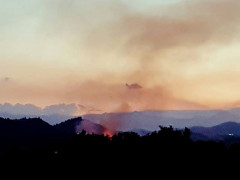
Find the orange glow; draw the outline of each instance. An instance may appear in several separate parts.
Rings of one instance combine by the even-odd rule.
[[[108,130],[106,129],[103,133],[103,135],[109,137],[107,138],[112,139],[112,137],[114,134]]]

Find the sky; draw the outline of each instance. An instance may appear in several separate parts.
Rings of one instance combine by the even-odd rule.
[[[87,112],[119,112],[145,110],[207,109],[238,107],[240,103],[240,51],[240,1],[232,0],[98,0],[34,0],[0,0],[0,103],[23,104],[33,104],[40,107],[44,107],[54,104],[76,104]]]

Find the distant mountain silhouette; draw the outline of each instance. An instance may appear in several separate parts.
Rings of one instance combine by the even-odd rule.
[[[102,125],[97,124],[87,120],[84,120],[80,117],[76,117],[78,118],[73,118],[66,121],[62,122],[61,123],[54,126],[53,126],[55,131],[58,133],[71,134],[69,135],[81,133],[82,130],[84,130],[88,133],[90,134],[94,133],[95,134],[103,134],[103,133],[105,129]]]
[[[234,109],[222,110],[175,110],[163,111],[141,111],[137,112],[117,113],[91,114],[84,115],[82,119],[90,121],[96,124],[101,124],[110,128],[108,125],[113,123],[118,124],[122,124],[115,130],[120,131],[130,131],[133,129],[143,129],[149,131],[153,131],[158,130],[159,125],[167,127],[167,126],[171,125],[176,128],[181,128],[197,126],[210,127],[226,122],[232,121],[233,122],[240,122],[240,108],[232,108]],[[68,119],[77,118],[73,116],[65,114],[58,114],[57,111],[52,111],[44,114],[24,114],[25,111],[21,112],[20,109],[16,109],[16,113],[14,109],[10,111],[0,111],[0,117],[14,119],[20,119],[25,117],[30,118],[40,117],[42,119],[52,125],[58,124],[67,120]],[[112,123],[108,123],[109,120]]]
[[[233,109],[228,110],[197,110],[161,111],[144,111],[136,112],[118,113],[114,113],[94,114],[84,115],[83,118],[98,124],[106,125],[106,128],[110,129],[112,124],[118,124],[117,131],[130,131],[133,129],[143,129],[149,131],[153,131],[158,130],[159,125],[167,127],[171,125],[175,128],[181,129],[187,127],[199,126],[206,127],[210,127],[215,126],[222,123],[231,121],[232,122],[240,122],[240,109]]]
[[[209,137],[199,133],[191,132],[190,139],[191,137],[191,140],[195,141],[193,142],[200,141],[207,141],[211,140]]]
[[[76,128],[78,125],[79,127],[82,121],[83,121],[81,117],[72,119],[62,122],[61,123],[54,126],[53,125],[55,132],[59,133],[70,134],[76,134]]]
[[[104,127],[100,125],[91,122],[85,121],[81,117],[77,118],[74,118],[53,126],[39,118],[29,118],[15,119],[15,120],[0,118],[0,137],[1,143],[19,142],[20,143],[24,142],[23,144],[27,142],[30,144],[34,144],[38,142],[38,141],[45,142],[51,141],[51,139],[62,138],[68,137],[81,132],[82,130],[86,130],[86,132],[91,133],[96,133],[100,134],[104,132]]]
[[[90,121],[84,119],[79,126],[77,126],[76,132],[79,133],[83,130],[85,130],[87,133],[92,134],[92,133],[95,134],[103,134],[106,129],[106,128],[99,124],[94,123]]]
[[[239,137],[240,137],[240,123],[232,122],[225,122],[227,123],[223,123],[216,126],[210,127],[192,127],[191,129],[192,133],[197,133],[205,136],[211,139],[216,140],[222,140],[226,138],[227,136],[232,137],[232,136]]]
[[[8,119],[0,118],[0,135],[15,136],[19,135],[23,136],[32,135],[36,135],[49,133],[53,128],[53,127],[46,122],[42,120],[39,118],[33,118],[29,119],[25,118],[17,120],[12,120]]]
[[[18,151],[22,150],[31,151],[37,147],[41,147],[46,145],[56,138],[54,138],[54,134],[53,127],[44,121],[39,118],[34,118],[28,119],[24,118],[19,120],[13,120],[0,118],[0,155],[11,152],[12,151]]]
[[[74,118],[74,116],[66,115],[57,114],[41,115],[35,115],[19,114],[13,114],[5,112],[0,112],[0,117],[4,118],[15,119],[22,119],[26,117],[27,118],[34,118],[38,117],[52,125],[53,125],[66,121],[68,119]]]
[[[134,132],[141,136],[144,136],[151,133],[151,131],[148,131],[144,129],[134,129],[130,131],[133,132]]]
[[[51,125],[44,121],[40,118],[25,118],[12,120],[10,119],[0,118],[0,144],[8,144],[12,142],[16,144],[23,144],[27,146],[42,145],[54,141],[61,141],[74,135],[80,133],[84,130],[89,134],[102,134],[106,131],[105,127],[97,123],[78,117],[70,119],[55,125]],[[210,127],[194,126],[190,128],[191,132],[191,140],[196,141],[200,140],[203,141],[213,140],[222,141],[226,141],[230,142],[237,139],[237,143],[240,138],[240,123],[232,122],[227,122],[214,126]],[[131,117],[130,118],[127,124],[130,127],[135,127],[135,123],[138,123],[137,118],[142,119],[148,114],[148,118],[150,113],[153,118],[153,114],[156,113],[154,118],[150,119],[149,122],[145,121],[141,125],[136,127],[141,127],[146,124],[146,129],[142,128],[134,128],[128,131],[134,132],[141,136],[144,136],[151,133],[152,131],[147,129],[148,125],[154,126],[160,121],[153,122],[157,116],[158,112],[148,112],[123,113],[106,114],[105,118],[111,117],[109,118],[115,117],[115,121],[120,121],[127,122],[127,117]],[[236,116],[227,112],[209,112],[211,117],[217,117],[221,116],[225,119],[232,117],[231,121]],[[163,114],[164,117],[171,116],[176,116],[170,113],[171,114]],[[100,117],[103,115],[89,115],[86,117],[91,117],[93,116]],[[121,124],[120,122],[120,126],[126,126],[126,124]],[[208,119],[209,115],[205,115],[205,118]],[[127,132],[125,131],[116,131],[119,132]],[[97,122],[101,123],[101,119]],[[142,113],[145,116],[141,117]]]

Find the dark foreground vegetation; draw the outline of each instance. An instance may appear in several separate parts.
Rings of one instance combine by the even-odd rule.
[[[161,127],[158,131],[142,136],[132,132],[127,132],[119,133],[111,137],[102,135],[88,134],[84,131],[78,134],[74,134],[59,127],[56,131],[43,133],[40,129],[38,133],[28,135],[29,132],[21,132],[18,136],[15,134],[11,137],[3,137],[7,135],[2,133],[0,137],[1,141],[1,165],[11,168],[16,167],[25,169],[25,165],[32,168],[39,166],[43,168],[49,167],[52,171],[57,169],[58,171],[62,168],[69,168],[73,166],[76,168],[84,167],[87,169],[111,169],[119,170],[136,168],[153,169],[166,168],[169,170],[191,168],[195,169],[216,167],[225,168],[231,166],[240,160],[240,144],[232,144],[228,146],[222,142],[206,141],[192,141],[190,138],[191,133],[189,129],[181,130],[175,130],[171,127]],[[42,122],[38,122],[40,126]],[[68,128],[73,126],[68,125]]]
[[[133,163],[151,162],[154,161],[159,162],[167,160],[180,160],[184,162],[189,161],[198,162],[205,161],[209,163],[219,161],[221,162],[226,161],[230,162],[240,158],[240,144],[233,144],[228,147],[222,142],[204,141],[193,142],[190,138],[190,130],[186,128],[185,131],[175,130],[171,127],[160,127],[160,130],[142,137],[135,133],[131,132],[127,132],[119,133],[111,137],[102,135],[88,134],[84,131],[79,134],[71,136],[53,137],[43,137],[40,141],[40,138],[36,139],[32,148],[28,149],[16,142],[13,144],[6,144],[8,151],[3,153],[1,156],[1,161],[29,162],[33,163],[38,162],[44,163],[45,162],[51,163],[72,162],[86,163],[99,165],[104,164],[127,161]],[[44,139],[45,139],[47,143],[43,143]]]

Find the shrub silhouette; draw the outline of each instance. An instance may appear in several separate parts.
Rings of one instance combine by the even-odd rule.
[[[223,162],[232,163],[230,162],[240,160],[240,145],[235,144],[229,147],[227,147],[223,142],[203,141],[193,142],[190,138],[191,133],[189,129],[177,130],[172,127],[164,127],[160,126],[158,131],[153,132],[144,136],[140,136],[133,132],[120,132],[112,137],[110,139],[108,136],[92,134],[88,134],[84,130],[80,134],[76,134],[70,137],[68,133],[65,138],[62,133],[60,137],[56,138],[56,134],[50,134],[47,136],[43,136],[36,138],[41,142],[41,146],[36,146],[36,141],[34,147],[29,148],[29,143],[26,149],[23,144],[16,143],[4,144],[6,151],[4,152],[0,152],[2,154],[1,158],[2,162],[18,162],[32,164],[42,164],[57,167],[61,164],[74,165],[77,161],[86,167],[99,166],[111,166],[118,163],[130,168],[134,166],[145,165],[143,166],[153,165],[153,162],[157,163],[157,167],[163,166],[166,167],[175,167],[179,168],[179,164],[189,165],[199,163],[211,166],[214,164],[223,164]],[[25,142],[20,140],[19,142]]]

